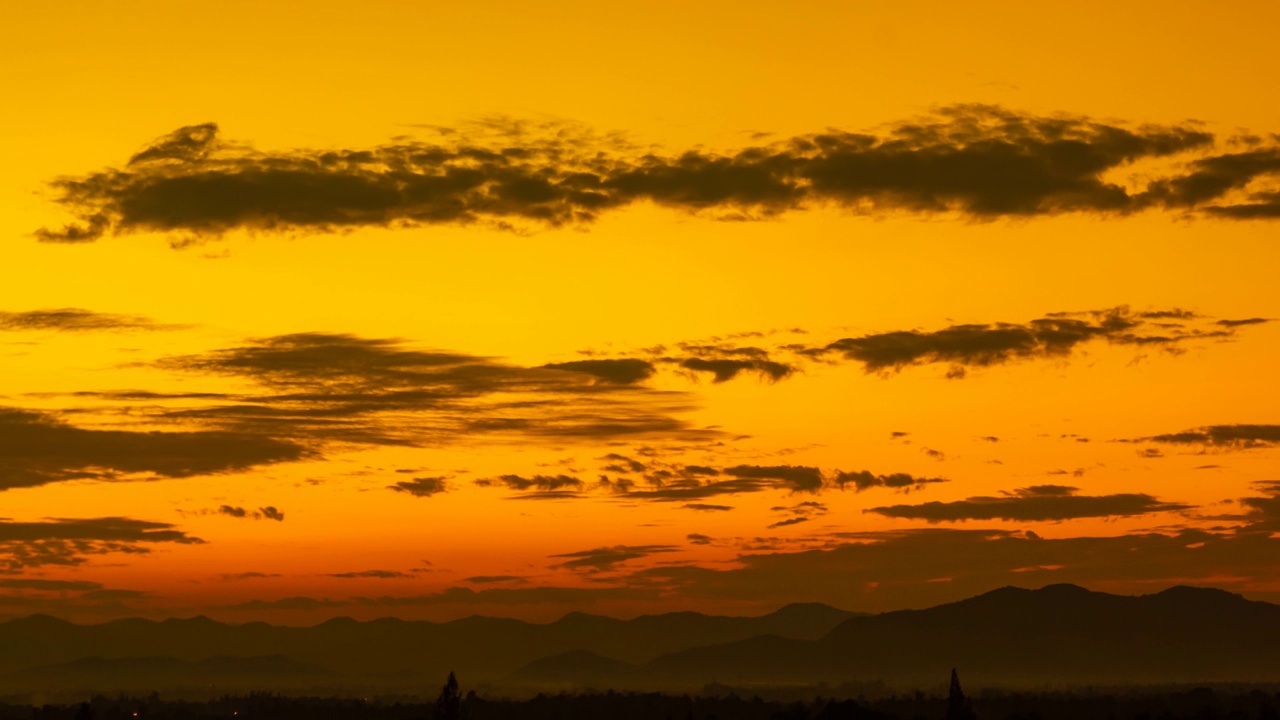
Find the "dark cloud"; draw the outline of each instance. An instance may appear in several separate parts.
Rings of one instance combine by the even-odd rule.
[[[816,206],[833,206],[861,213],[955,214],[975,220],[1080,213],[1115,215],[1155,208],[1233,218],[1266,218],[1280,215],[1280,193],[1256,185],[1280,174],[1280,151],[1267,145],[1242,152],[1214,152],[1215,136],[1192,125],[1127,127],[1076,116],[1037,116],[985,105],[962,105],[943,109],[930,117],[901,122],[875,134],[834,131],[794,137],[725,154],[696,149],[674,154],[634,152],[617,142],[561,127],[534,128],[516,123],[482,138],[454,131],[435,143],[406,141],[364,149],[261,152],[222,140],[214,123],[180,128],[133,155],[126,166],[53,181],[60,202],[78,221],[61,229],[41,229],[35,235],[47,242],[90,242],[103,236],[155,230],[200,239],[240,229],[261,232],[331,231],[351,228],[481,224],[494,227],[586,225],[605,211],[643,202],[730,219],[765,217]],[[1193,152],[1190,162],[1132,191],[1105,178],[1139,160]]]
[[[0,519],[0,573],[17,573],[24,569],[51,565],[72,566],[83,564],[91,556],[119,553],[142,554],[150,552],[150,546],[159,543],[197,544],[204,541],[189,535],[170,524],[119,517],[72,519],[57,518],[40,521],[23,522]]]
[[[743,493],[759,492],[776,488],[781,486],[781,482],[771,479],[737,478],[730,480],[703,482],[695,479],[681,480],[652,489],[632,490],[622,495],[623,498],[666,502],[696,500]],[[710,509],[694,503],[684,506],[696,509]]]
[[[884,475],[878,475],[865,470],[856,472],[837,472],[833,481],[841,490],[848,485],[852,484],[856,492],[880,487],[903,491],[909,491],[922,488],[931,484],[950,482],[943,478],[933,478],[917,477],[904,473],[896,473]]]
[[[199,159],[205,157],[211,149],[210,145],[214,140],[218,131],[218,126],[212,122],[199,125],[182,127],[165,136],[159,138],[150,145],[132,156],[127,163],[131,166],[150,161]]]
[[[407,348],[395,339],[362,338],[338,333],[298,333],[264,338],[245,345],[213,351],[205,354],[170,357],[158,364],[163,368],[241,376],[275,387],[305,390],[328,384],[356,388],[377,384],[399,387],[420,385],[422,379],[434,379],[461,385],[473,373],[440,377],[436,373],[483,362],[482,358],[453,353],[420,351]],[[507,379],[499,373],[496,382]]]
[[[476,480],[475,484],[482,487],[489,487],[502,486],[512,490],[521,491],[533,490],[544,491],[556,491],[565,489],[580,490],[584,488],[583,481],[575,477],[564,475],[537,475],[529,477],[509,474],[493,478]]]
[[[718,430],[693,428],[678,416],[691,409],[690,395],[632,384],[626,360],[596,359],[538,367],[522,367],[468,354],[416,349],[399,340],[330,333],[299,333],[259,339],[210,352],[165,358],[155,363],[160,369],[188,374],[230,376],[244,381],[247,389],[234,393],[118,391],[71,393],[72,398],[106,401],[104,408],[71,408],[56,414],[0,408],[0,462],[0,487],[21,487],[74,479],[129,480],[217,473],[314,457],[329,447],[357,445],[430,446],[466,439],[596,441],[643,437],[695,440],[718,438]],[[990,364],[1018,357],[1061,353],[1092,337],[1130,344],[1170,344],[1193,338],[1229,337],[1233,327],[1154,328],[1150,316],[1189,322],[1205,320],[1181,310],[1135,313],[1119,308],[1075,317],[1061,312],[1025,325],[968,325],[930,333],[892,333],[840,340],[820,347],[788,346],[787,351],[807,359],[850,355],[873,370],[925,362]],[[699,468],[654,468],[642,462],[648,478],[674,499],[695,499],[774,486],[812,492],[823,483],[820,474],[771,478],[740,473],[734,478],[768,480],[761,483],[728,483],[710,487],[691,482]],[[766,363],[770,350],[715,341],[677,344],[686,359]],[[101,428],[74,427],[62,417],[101,417]],[[884,338],[904,335],[916,338],[909,351],[898,352]],[[640,472],[630,460],[608,466],[606,473]],[[115,429],[122,423],[134,428],[141,420],[166,432]],[[407,494],[432,487],[400,483],[392,487]]]
[[[1168,320],[1189,320],[1201,317],[1200,315],[1192,311],[1179,308],[1173,308],[1165,310],[1145,311],[1136,314],[1140,317],[1145,319]]]
[[[278,573],[266,573],[254,571],[246,572],[221,574],[218,577],[223,580],[265,579],[270,578],[278,578],[283,576]]]
[[[714,538],[700,533],[691,533],[686,535],[686,540],[695,545],[708,545],[714,542]]]
[[[1241,498],[1240,502],[1246,510],[1245,518],[1248,522],[1247,530],[1267,532],[1273,535],[1280,533],[1280,481],[1260,481],[1253,483],[1253,487],[1264,494],[1260,496],[1256,496]]]
[[[720,474],[720,470],[708,466],[696,465],[686,465],[684,468],[684,473],[691,476],[708,475],[716,475]]]
[[[1209,448],[1238,450],[1274,446],[1280,442],[1280,425],[1256,424],[1233,424],[1231,425],[1211,425],[1181,432],[1164,434],[1133,440],[1133,442],[1150,442],[1179,445],[1197,445]]]
[[[1274,321],[1269,318],[1251,317],[1253,318],[1235,319],[1225,319],[1217,320],[1215,324],[1226,327],[1236,327],[1263,324]]]
[[[444,477],[421,477],[406,481],[399,481],[388,487],[393,490],[410,494],[417,497],[429,497],[436,494],[447,492],[449,488]]]
[[[681,342],[676,344],[679,354],[670,354],[665,346],[657,346],[646,350],[657,363],[667,364],[692,373],[706,373],[711,375],[714,383],[727,382],[745,373],[749,373],[769,382],[776,382],[786,378],[798,371],[797,366],[772,359],[769,350],[760,347],[736,345],[717,337],[705,342]],[[753,336],[763,336],[763,333],[739,333],[734,337]]]
[[[610,453],[597,459],[604,461],[608,461],[610,463],[602,467],[602,471],[620,473],[642,472],[647,469],[645,464],[623,455],[616,453]]]
[[[267,601],[257,599],[232,605],[224,606],[218,609],[237,611],[304,611],[340,607],[349,603],[346,602],[327,599],[320,599],[302,596],[296,596]]]
[[[772,529],[789,526],[807,522],[811,519],[807,517],[799,516],[801,517],[795,517],[789,518],[772,523],[767,526],[770,529]]]
[[[891,372],[915,365],[942,363],[953,366],[949,377],[962,378],[966,368],[982,368],[1022,360],[1067,357],[1081,345],[1097,341],[1120,345],[1170,347],[1192,340],[1231,337],[1231,327],[1215,324],[1211,328],[1169,326],[1150,322],[1149,313],[1134,313],[1124,306],[1108,310],[1083,313],[1056,313],[1024,323],[964,324],[933,331],[897,331],[845,338],[818,347],[792,346],[800,354],[815,358],[835,356],[862,364],[867,372]]]
[[[673,367],[692,375],[703,373],[711,375],[713,384],[727,382],[745,374],[753,374],[764,380],[776,382],[786,378],[798,371],[797,366],[771,359],[769,351],[758,347],[740,346],[725,342],[699,343],[680,342],[676,346],[682,354],[669,354],[667,346],[659,345],[641,351],[650,356],[651,360],[624,357],[612,359],[594,359],[544,365],[543,367],[564,369],[591,374],[607,381],[622,384],[633,384],[648,379],[656,373],[659,364]]]
[[[532,491],[508,496],[504,499],[511,500],[554,501],[581,499],[588,496],[574,491]]]
[[[243,519],[284,521],[284,514],[273,506],[262,507],[255,511],[250,511],[238,506],[222,505],[215,511],[219,514],[227,515],[231,517]]]
[[[523,583],[527,579],[521,576],[505,575],[495,575],[493,576],[475,576],[464,578],[464,581],[475,584]]]
[[[216,430],[193,432],[162,432],[86,429],[64,423],[51,414],[29,410],[0,407],[0,490],[41,485],[65,480],[88,479],[108,480],[159,477],[182,477],[238,471],[260,465],[299,460],[312,454],[299,443],[262,436],[252,432],[233,430]]]
[[[411,574],[396,571],[378,570],[366,570],[364,571],[358,571],[338,573],[330,573],[329,577],[345,579],[396,579],[413,577]]]
[[[235,402],[164,411],[163,419],[209,424],[318,441],[398,445],[418,445],[483,434],[592,439],[641,435],[709,436],[714,433],[693,430],[672,416],[688,408],[683,394],[602,381],[598,374],[561,367],[557,369],[520,367],[466,354],[416,350],[397,340],[324,333],[303,333],[258,339],[247,344],[198,355],[171,357],[158,362],[160,368],[182,372],[236,376],[253,382],[260,391],[235,398]]]
[[[113,330],[158,330],[171,329],[178,326],[162,325],[144,317],[101,313],[75,308],[62,308],[16,312],[8,312],[0,311],[0,330],[13,331],[62,331],[73,332]]]
[[[814,501],[805,501],[789,506],[775,506],[769,509],[774,512],[782,512],[797,515],[822,515],[827,513],[829,509],[827,505],[823,503]]]
[[[520,221],[552,226],[590,221],[598,211],[620,203],[602,184],[612,161],[594,158],[575,142],[555,138],[515,146],[483,142],[478,145],[407,143],[364,150],[306,151],[265,154],[221,141],[216,124],[181,128],[133,156],[127,167],[54,182],[63,203],[81,218],[82,224],[37,232],[38,239],[53,242],[84,242],[108,233],[122,234],[137,231],[181,232],[199,238],[242,228],[258,231],[332,230],[368,226],[486,223],[501,226]]]
[[[131,542],[160,542],[199,543],[203,541],[188,536],[168,523],[146,521],[120,517],[76,519],[56,518],[42,521],[22,522],[0,519],[0,542],[56,539],[65,540],[92,540]]]
[[[1273,147],[1259,147],[1244,152],[1224,153],[1196,159],[1189,163],[1181,176],[1155,181],[1144,195],[1150,201],[1177,208],[1195,208],[1213,216],[1237,219],[1266,219],[1280,217],[1280,193],[1275,192],[1275,187],[1261,188],[1254,185],[1257,180],[1270,180],[1273,184],[1280,171],[1280,149]]]
[[[778,481],[781,487],[797,492],[816,492],[823,487],[823,477],[821,472],[817,467],[797,466],[767,466],[739,465],[723,469],[723,474],[739,478],[761,479]]]
[[[36,392],[24,393],[28,397],[45,398],[64,397],[118,402],[202,400],[235,400],[237,396],[229,393],[207,392],[162,392],[139,390],[104,390],[102,391],[75,391],[58,393],[50,392]]]
[[[753,360],[687,358],[674,360],[684,369],[699,372],[712,373],[714,383],[728,382],[743,372],[752,372],[772,381],[778,381],[791,375],[795,370],[792,366],[778,362],[767,360]]]
[[[629,359],[595,359],[545,364],[543,368],[564,370],[590,375],[612,383],[631,384],[642,382],[652,376],[655,371],[653,364],[645,360]]]
[[[1042,485],[1017,489],[999,496],[977,496],[954,502],[929,502],[917,505],[900,505],[876,507],[864,511],[889,517],[925,520],[930,523],[976,520],[1041,521],[1058,521],[1079,518],[1129,516],[1191,509],[1190,505],[1162,502],[1147,494],[1117,494],[1097,496],[1077,495],[1077,488],[1057,485]]]
[[[551,567],[598,572],[606,572],[615,570],[617,566],[628,561],[647,557],[654,554],[672,552],[678,549],[676,546],[662,545],[628,546],[621,545],[617,546],[597,548],[588,550],[552,555],[552,558],[567,558],[562,562]]]
[[[627,480],[612,480],[605,476],[592,485],[573,475],[506,475],[474,481],[480,487],[503,487],[521,493],[509,499],[569,499],[589,497],[591,492],[606,493],[616,499],[661,502],[683,502],[683,508],[706,511],[731,510],[730,506],[697,502],[701,500],[745,493],[774,491],[815,494],[832,489],[843,490],[851,484],[858,492],[878,486],[909,492],[946,479],[917,477],[902,473],[877,475],[867,471],[826,474],[818,467],[794,465],[739,465],[721,468],[671,464],[655,459],[647,465],[634,463],[646,469],[646,486]],[[623,472],[630,468],[620,465],[628,460],[625,456],[610,454],[598,459],[610,462],[611,471]],[[819,507],[821,503],[803,502],[794,507]]]

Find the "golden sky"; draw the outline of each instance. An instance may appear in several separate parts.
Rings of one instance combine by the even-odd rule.
[[[44,611],[83,621],[142,614],[308,624],[335,615],[445,619],[479,613],[548,620],[573,609],[624,616],[673,609],[745,614],[805,600],[870,612],[953,600],[1000,586],[1069,582],[1129,594],[1190,582],[1280,601],[1280,483],[1276,483],[1280,268],[1280,109],[1274,101],[1276,3],[1088,2],[1039,6],[1011,2],[601,3],[175,2],[14,2],[2,53],[10,98],[0,126],[0,580],[0,617]]]

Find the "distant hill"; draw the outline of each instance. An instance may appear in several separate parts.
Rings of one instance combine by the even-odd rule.
[[[1016,685],[1236,681],[1280,681],[1280,607],[1216,589],[1177,587],[1152,595],[1132,597],[1090,591],[1074,585],[1055,585],[1036,590],[1006,587],[970,599],[922,610],[899,611],[847,620],[818,641],[762,637],[671,653],[655,659],[639,670],[645,683],[705,682],[715,679],[736,683],[803,683],[882,680],[901,685],[935,682],[953,667],[962,668],[968,682],[980,685]]]
[[[760,617],[725,617],[686,612],[641,616],[627,621],[574,612],[553,623],[536,624],[510,619],[471,617],[444,623],[409,621],[387,618],[366,622],[339,617],[311,627],[275,626],[258,622],[232,626],[203,617],[158,621],[127,619],[95,625],[76,625],[44,614],[0,623],[0,690],[24,688],[14,674],[37,667],[59,666],[90,658],[126,658],[194,662],[216,657],[280,656],[328,670],[345,679],[398,690],[425,691],[453,670],[473,684],[505,678],[534,660],[579,650],[628,663],[641,663],[673,651],[734,641],[770,633],[815,640],[856,614],[817,604],[792,605]],[[96,678],[94,689],[113,690],[104,671],[85,676]],[[139,666],[133,676],[145,678],[146,667]]]
[[[934,686],[956,666],[969,687],[1201,682],[1280,682],[1280,607],[1214,589],[1179,587],[1140,597],[1111,595],[1070,585],[1055,585],[1035,590],[1006,587],[961,601],[925,609],[859,616],[822,605],[792,605],[762,617],[723,617],[677,612],[622,620],[575,612],[547,625],[478,616],[444,623],[339,618],[311,627],[282,627],[259,623],[229,625],[201,617],[158,622],[132,619],[82,627],[41,614],[0,624],[0,693],[75,687],[105,691],[197,683],[224,689],[259,687],[268,679],[276,689],[324,686],[430,694],[454,670],[465,685],[525,690],[586,688],[692,690],[713,682],[736,687],[888,683],[900,687]]]

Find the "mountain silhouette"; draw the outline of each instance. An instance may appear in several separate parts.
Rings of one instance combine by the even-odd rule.
[[[972,682],[1012,686],[1057,683],[1121,683],[1280,680],[1280,606],[1247,600],[1233,593],[1207,588],[1177,587],[1151,595],[1134,597],[1095,592],[1073,585],[1052,585],[1036,590],[1006,587],[965,600],[921,610],[906,610],[848,619],[818,641],[763,637],[676,652],[652,660],[642,672],[661,680],[707,681],[714,677],[761,683],[783,683],[882,679],[900,684],[927,683],[959,667]]]
[[[22,683],[7,681],[17,672],[31,668],[64,664],[87,658],[164,658],[194,663],[212,657],[284,656],[330,670],[346,679],[388,689],[419,690],[423,677],[446,676],[451,670],[475,683],[500,680],[539,658],[581,650],[627,663],[641,663],[677,650],[732,641],[771,632],[804,639],[817,639],[856,614],[817,604],[801,604],[758,617],[725,617],[686,612],[642,616],[627,620],[573,612],[552,623],[538,624],[511,619],[476,616],[443,623],[386,618],[364,622],[340,616],[311,627],[278,626],[257,622],[232,626],[203,617],[161,620],[125,619],[94,625],[77,625],[43,614],[0,623],[0,690],[23,690]],[[107,691],[119,688],[98,684],[92,688]]]
[[[1070,585],[1052,585],[1035,590],[1005,587],[972,598],[925,609],[858,615],[817,604],[797,604],[760,617],[722,617],[683,612],[618,619],[574,612],[546,625],[479,616],[443,623],[336,618],[311,627],[286,627],[257,622],[233,626],[202,617],[156,621],[133,619],[81,626],[41,614],[0,624],[0,692],[28,692],[33,685],[67,687],[74,677],[84,687],[107,692],[124,688],[105,666],[133,668],[131,683],[156,679],[179,685],[198,675],[213,685],[237,686],[244,674],[279,678],[283,688],[320,681],[335,686],[421,693],[424,679],[456,672],[473,686],[549,689],[585,688],[691,690],[715,682],[736,686],[886,683],[900,687],[934,687],[956,667],[972,687],[1280,681],[1280,605],[1251,601],[1227,591],[1181,586],[1145,596],[1119,596]]]

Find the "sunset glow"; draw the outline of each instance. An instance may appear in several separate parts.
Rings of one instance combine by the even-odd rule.
[[[6,161],[0,184],[0,619],[42,612],[80,621],[171,616],[308,625],[336,616],[448,619],[480,614],[549,621],[575,609],[621,617],[678,610],[757,615],[800,600],[865,612],[926,606],[1002,587],[1070,583],[1127,595],[1190,583],[1280,602],[1280,384],[1271,379],[1280,350],[1280,107],[1274,99],[1276,3],[1247,3],[1207,16],[1199,4],[1078,2],[1054,8],[1002,2],[719,3],[428,3],[177,2],[15,4],[2,54],[13,96],[0,123]]]

